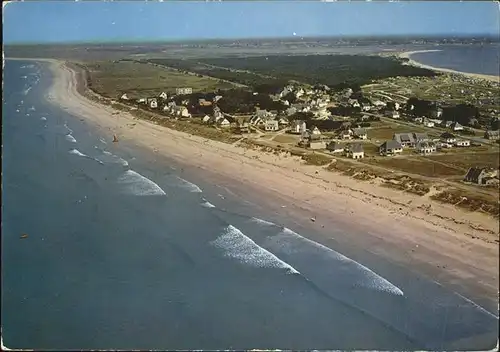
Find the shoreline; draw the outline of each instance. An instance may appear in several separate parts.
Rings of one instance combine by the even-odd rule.
[[[434,280],[438,278],[441,283],[448,283],[461,294],[488,302],[487,308],[497,309],[498,277],[498,243],[486,240],[498,238],[490,233],[476,229],[480,226],[494,233],[498,233],[498,221],[483,214],[464,212],[452,206],[431,201],[425,197],[419,197],[357,180],[313,166],[305,165],[296,157],[283,157],[210,140],[163,127],[134,117],[130,114],[90,100],[78,92],[86,83],[79,80],[78,73],[71,69],[61,61],[33,59],[49,63],[55,78],[47,98],[56,105],[64,107],[112,135],[117,134],[120,140],[126,140],[209,173],[215,177],[223,177],[243,186],[240,191],[258,199],[260,194],[265,202],[270,201],[275,212],[291,218],[302,225],[313,228],[328,239],[327,228],[335,228],[339,223],[352,229],[356,236],[345,235],[339,240],[365,248],[371,245],[370,252],[395,263],[413,269]],[[433,203],[433,212],[422,209],[421,204]],[[137,123],[133,129],[127,126],[130,122]],[[457,210],[464,221],[457,221]],[[314,223],[309,220],[313,215],[317,219]],[[289,206],[283,210],[282,204]]]
[[[415,54],[442,51],[441,49],[431,49],[429,50],[424,50],[410,51],[398,53],[394,54],[399,58],[404,59],[409,59],[408,64],[417,67],[445,73],[454,74],[460,75],[475,79],[479,79],[486,80],[498,83],[500,82],[500,76],[463,72],[445,68],[441,68],[423,64],[419,62],[412,59],[411,56]]]

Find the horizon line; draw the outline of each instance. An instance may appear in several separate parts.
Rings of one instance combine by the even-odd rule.
[[[324,35],[306,36],[254,37],[214,38],[216,37],[204,38],[176,38],[154,39],[109,39],[99,40],[95,39],[68,41],[47,41],[39,42],[20,41],[3,43],[3,46],[40,45],[53,45],[98,44],[124,44],[147,43],[180,43],[187,42],[216,42],[265,40],[291,40],[298,41],[314,39],[335,39],[339,40],[344,39],[401,39],[405,38],[410,40],[427,39],[493,39],[500,43],[500,36],[496,34],[488,33],[465,34],[447,33],[437,33],[435,34],[398,34],[364,35]]]

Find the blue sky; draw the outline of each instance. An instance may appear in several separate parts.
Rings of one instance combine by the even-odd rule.
[[[493,2],[459,1],[437,2],[433,1],[411,2],[335,2],[251,1],[241,2],[147,1],[77,1],[42,1],[11,2],[3,10],[4,21],[3,34],[4,43],[24,42],[39,43],[98,41],[171,40],[215,38],[288,37],[295,34],[300,37],[315,36],[368,35],[491,34],[499,34],[499,5]]]

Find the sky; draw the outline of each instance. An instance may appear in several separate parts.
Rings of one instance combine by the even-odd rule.
[[[331,0],[322,2],[302,1],[234,1],[230,2],[160,1],[38,1],[11,2],[3,8],[3,43],[45,43],[173,40],[284,37],[346,36],[369,35],[477,35],[488,34],[499,35],[500,21],[499,4],[492,2],[466,1],[420,1],[416,2],[404,1],[335,2]]]

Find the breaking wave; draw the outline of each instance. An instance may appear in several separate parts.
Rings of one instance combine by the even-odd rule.
[[[43,116],[40,118],[42,121],[46,121],[47,119],[47,118]]]
[[[211,203],[207,201],[206,201],[200,205],[204,206],[202,207],[211,208],[216,208],[214,207],[216,206]]]
[[[257,223],[259,224],[271,226],[275,226],[277,225],[273,223],[262,219],[253,217],[254,218],[251,218],[252,221]]]
[[[125,193],[133,195],[144,196],[162,195],[166,195],[162,188],[155,183],[149,179],[138,173],[132,170],[127,170],[120,178],[119,176],[118,182],[125,187]]]
[[[270,252],[256,244],[256,243],[246,236],[238,229],[232,225],[230,225],[225,228],[224,233],[212,242],[213,245],[223,250],[225,255],[226,256],[237,260],[245,264],[256,267],[285,269],[289,274],[300,274],[297,270],[287,263],[283,261]]]
[[[186,189],[194,193],[201,193],[202,191],[197,185],[186,180],[178,176],[175,177],[181,182],[181,187]]]
[[[83,157],[88,157],[88,155],[82,153],[76,149],[72,149],[68,152],[71,154],[77,155]]]
[[[77,141],[71,134],[67,134],[69,135],[65,135],[67,136],[65,137],[67,141],[74,143],[78,142]]]
[[[288,254],[304,253],[305,252],[317,258],[335,261],[341,266],[347,269],[351,268],[355,270],[347,270],[349,277],[349,281],[354,282],[354,287],[363,287],[400,296],[404,295],[402,290],[387,280],[363,265],[321,244],[308,239],[285,227],[278,235],[268,237],[267,244],[271,247],[277,248],[279,250],[284,251]]]

